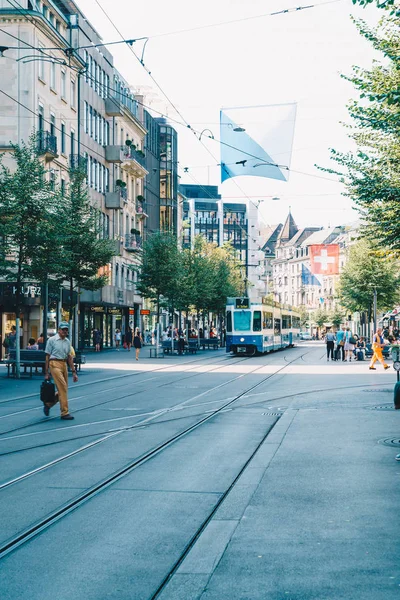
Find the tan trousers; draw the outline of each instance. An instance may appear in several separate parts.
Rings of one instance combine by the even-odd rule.
[[[67,365],[65,361],[61,360],[50,360],[50,372],[58,391],[59,399],[60,404],[61,416],[67,415],[69,413],[68,406],[68,374]]]

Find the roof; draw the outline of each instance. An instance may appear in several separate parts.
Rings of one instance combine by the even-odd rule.
[[[336,238],[342,233],[342,228],[338,227],[331,227],[333,228],[321,229],[316,231],[310,235],[302,244],[302,246],[307,246],[315,244],[328,244],[333,243]]]
[[[288,242],[281,244],[285,247],[297,246],[301,246],[306,239],[312,234],[320,229],[316,227],[308,227],[300,229]]]
[[[279,244],[284,244],[290,240],[298,232],[298,228],[290,211],[289,211],[288,215],[284,224],[279,234],[277,242]]]
[[[271,252],[273,252],[275,248],[279,234],[282,229],[283,225],[281,224],[271,226],[267,226],[261,234],[263,238],[265,235],[265,240],[262,247],[262,250],[268,250]]]

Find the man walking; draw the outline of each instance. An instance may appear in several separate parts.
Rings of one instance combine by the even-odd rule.
[[[73,381],[77,382],[78,378],[73,361],[73,357],[71,353],[71,343],[68,337],[69,325],[65,322],[61,322],[58,329],[58,334],[49,339],[46,345],[45,379],[49,379],[51,374],[57,387],[60,404],[61,414],[61,419],[68,420],[75,419],[69,414],[68,405],[68,375],[67,362],[70,367],[73,374]],[[51,406],[45,403],[44,410],[45,415],[48,416]]]
[[[327,360],[328,362],[330,358],[330,356],[333,361],[334,359],[334,351],[335,335],[332,331],[328,331],[326,334],[325,339],[327,346]]]
[[[377,360],[382,364],[385,370],[389,368],[389,365],[386,364],[383,358],[382,352],[384,345],[384,338],[382,334],[382,329],[379,327],[373,337],[373,342],[372,346],[374,351],[369,368],[371,370],[376,370],[374,365]]]
[[[346,360],[345,359],[344,345],[345,343],[345,327],[341,327],[343,328],[337,332],[336,337],[337,344],[336,353],[336,360],[340,360],[339,355],[342,354],[342,361]]]

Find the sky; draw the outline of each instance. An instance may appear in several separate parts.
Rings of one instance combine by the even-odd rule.
[[[354,7],[350,0],[315,1],[315,7],[273,16],[261,16],[285,9],[311,5],[305,0],[205,0],[201,2],[148,0],[138,3],[125,0],[76,0],[78,5],[106,42],[122,39],[101,9],[106,12],[125,39],[149,36],[144,53],[144,63],[152,78],[125,44],[110,46],[116,67],[136,91],[144,93],[148,106],[169,116],[179,135],[179,172],[182,183],[219,185],[223,197],[241,200],[247,197],[259,206],[262,219],[268,225],[284,222],[289,209],[299,226],[332,226],[354,222],[358,216],[349,198],[343,196],[344,188],[335,176],[320,171],[314,166],[336,167],[329,157],[329,147],[346,152],[354,148],[343,122],[351,123],[345,105],[358,94],[351,84],[340,77],[341,73],[350,75],[353,65],[369,68],[376,56],[369,42],[359,35],[350,15],[374,25],[382,12],[372,6],[366,8]],[[221,107],[261,105],[296,102],[297,109],[290,177],[288,182],[256,177],[236,177],[221,184],[219,144],[203,133],[200,143],[184,123],[188,123],[198,132],[208,129],[219,139],[219,115]],[[144,42],[136,42],[132,48],[141,57]],[[182,33],[173,33],[187,29],[193,30]],[[226,22],[214,27],[208,25]]]

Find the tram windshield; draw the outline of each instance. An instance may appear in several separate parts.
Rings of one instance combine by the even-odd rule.
[[[253,318],[253,331],[258,332],[262,330],[261,324],[262,326],[261,319],[261,311],[254,311]]]
[[[234,326],[235,330],[246,331],[251,331],[251,319],[252,315],[251,311],[240,310],[242,311],[234,311]]]

